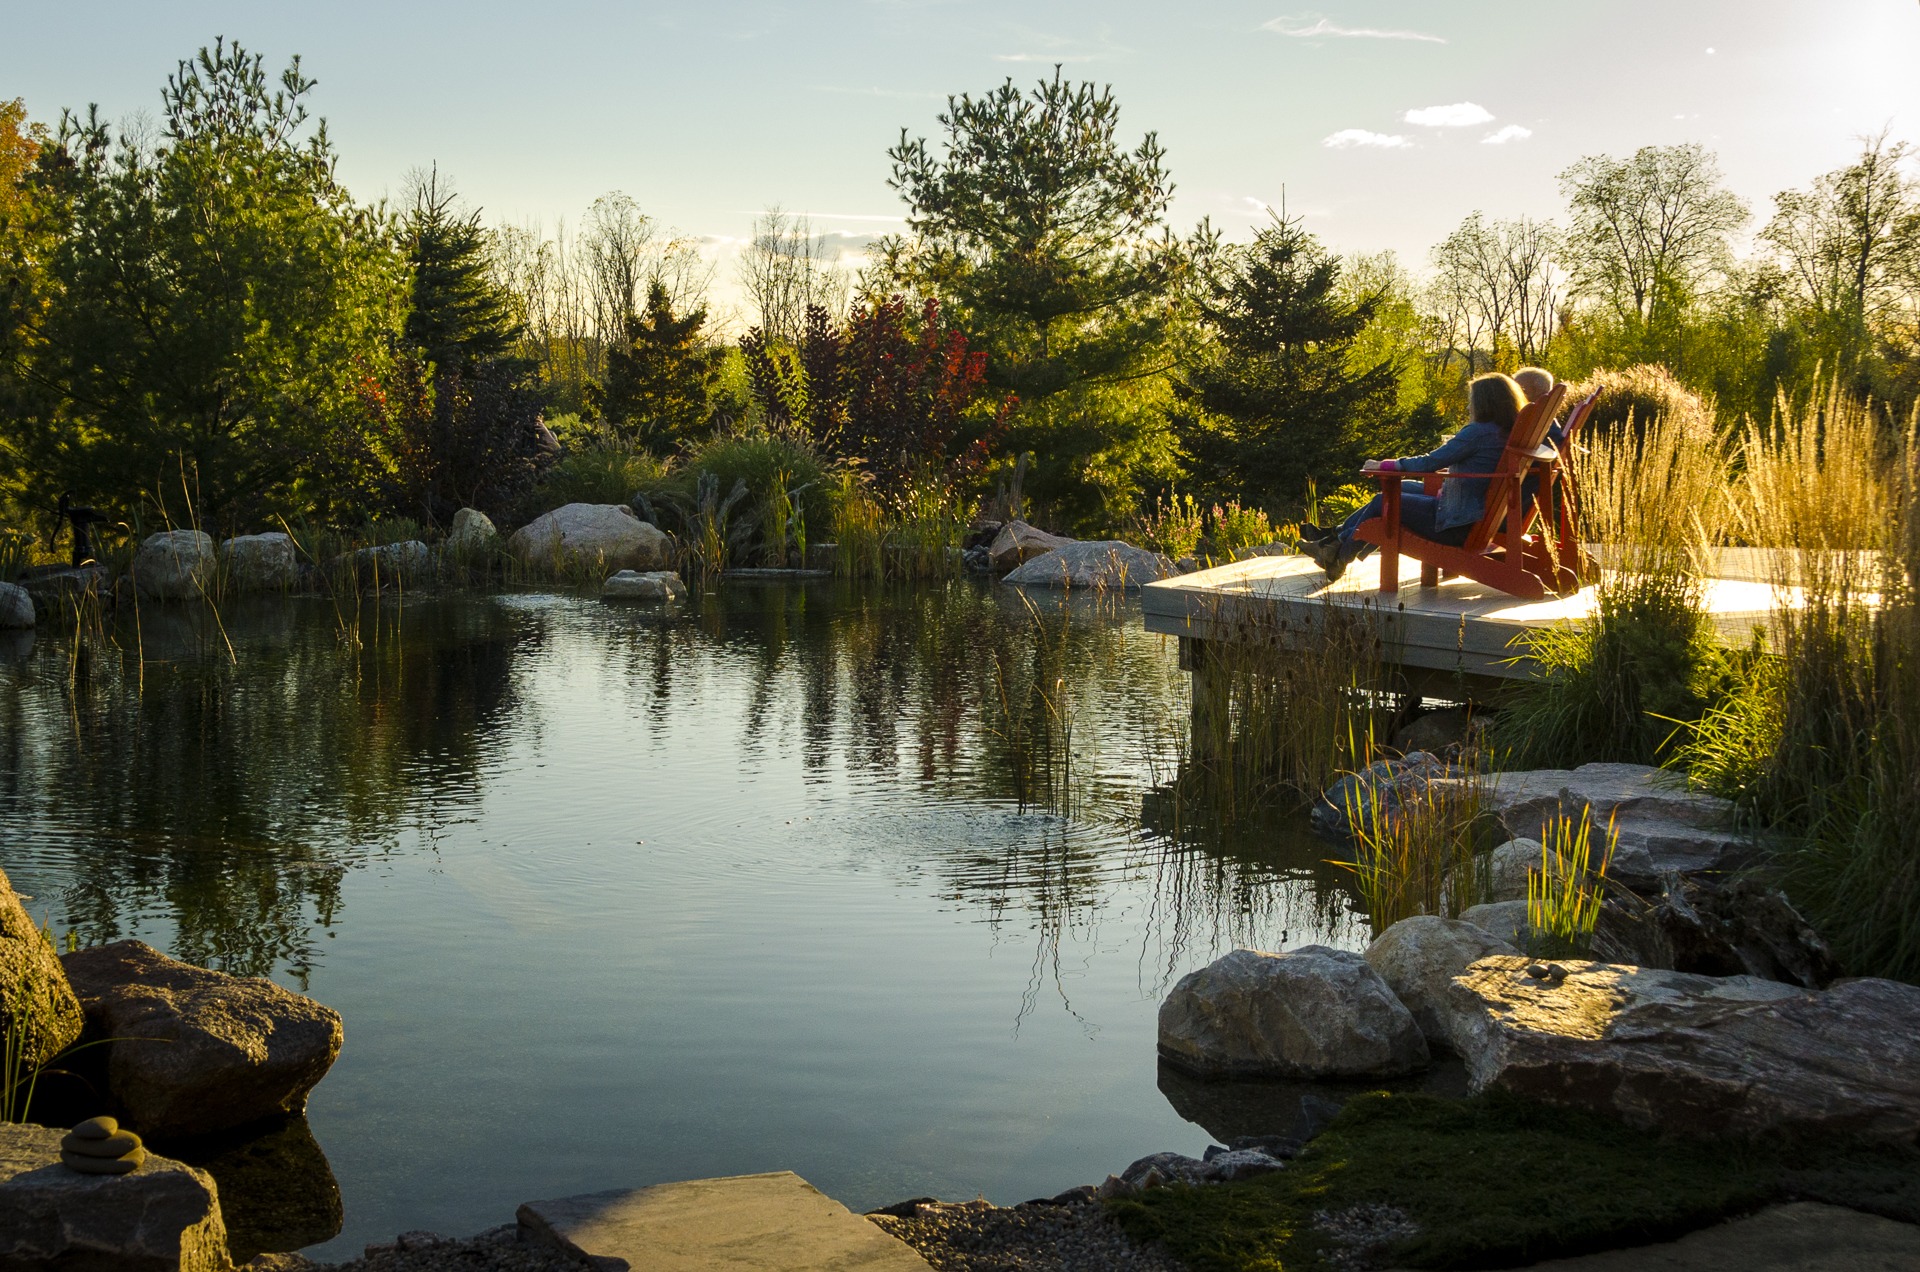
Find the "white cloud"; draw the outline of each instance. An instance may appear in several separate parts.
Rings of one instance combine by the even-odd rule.
[[[1280,35],[1295,38],[1359,38],[1448,43],[1443,37],[1411,30],[1350,27],[1337,26],[1322,16],[1316,19],[1279,17],[1264,23],[1262,28]]]
[[[1413,144],[1406,138],[1399,135],[1385,134],[1357,128],[1350,128],[1337,131],[1323,139],[1322,145],[1331,148],[1374,147],[1385,148],[1405,148]]]
[[[1509,124],[1481,138],[1481,144],[1501,145],[1514,141],[1524,140],[1532,136],[1532,130],[1516,124]]]
[[[1403,117],[1404,121],[1411,124],[1430,127],[1455,127],[1476,125],[1491,122],[1495,117],[1483,107],[1471,102],[1460,102],[1455,104],[1408,110]]]

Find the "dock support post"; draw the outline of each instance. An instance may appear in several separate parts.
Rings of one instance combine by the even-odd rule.
[[[1224,666],[1212,642],[1182,636],[1179,640],[1179,666],[1191,674],[1190,739],[1190,759],[1203,764],[1212,763],[1227,753],[1229,741],[1231,677],[1230,670]]]

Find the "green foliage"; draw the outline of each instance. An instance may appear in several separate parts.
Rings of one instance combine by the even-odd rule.
[[[1191,495],[1174,495],[1157,497],[1151,510],[1141,515],[1136,522],[1137,541],[1141,545],[1177,559],[1193,555],[1198,548],[1204,527],[1204,512]]]
[[[1183,407],[1174,424],[1190,470],[1209,492],[1255,504],[1291,497],[1309,481],[1331,481],[1355,472],[1368,456],[1397,454],[1411,433],[1397,412],[1402,376],[1392,361],[1355,370],[1352,347],[1372,322],[1381,300],[1373,294],[1348,301],[1340,291],[1340,266],[1298,222],[1275,218],[1248,247],[1227,250],[1199,310],[1217,340],[1211,355],[1190,364],[1177,382],[1176,394]]]
[[[818,537],[811,527],[827,527],[833,520],[831,488],[835,485],[826,465],[805,442],[775,434],[755,434],[739,437],[715,438],[687,456],[678,468],[657,481],[640,487],[648,496],[687,510],[696,506],[701,479],[711,474],[722,497],[729,495],[737,484],[745,483],[744,516],[737,517],[733,525],[760,531],[759,514],[769,506],[776,488],[784,490],[793,507],[790,516],[797,516],[808,529],[809,538]]]
[[[1272,544],[1280,537],[1265,511],[1258,508],[1243,508],[1237,501],[1228,501],[1225,505],[1215,504],[1210,511],[1206,533],[1206,542],[1213,555],[1233,559],[1244,549]]]
[[[702,333],[708,312],[701,306],[676,317],[666,287],[657,281],[650,284],[644,313],[624,317],[624,341],[607,349],[604,382],[588,390],[588,401],[609,437],[624,445],[662,452],[694,444],[707,432],[711,420],[713,399],[719,386],[724,353],[708,343]]]
[[[893,186],[909,204],[909,238],[885,242],[879,250],[881,287],[937,297],[989,353],[988,384],[1019,399],[1012,445],[1036,453],[1032,492],[1069,520],[1091,521],[1131,507],[1142,469],[1153,470],[1165,422],[1111,409],[1102,392],[1167,370],[1190,253],[1163,226],[1173,189],[1160,144],[1151,132],[1130,152],[1117,140],[1119,109],[1110,88],[1068,83],[1057,74],[1025,94],[1010,81],[981,98],[953,97],[938,120],[947,133],[942,154],[903,133],[891,152]]]
[[[588,447],[570,451],[551,467],[538,491],[538,502],[545,509],[576,502],[595,504],[625,504],[638,492],[659,490],[669,471],[664,463],[644,451],[630,451],[612,447]]]
[[[1355,791],[1344,812],[1355,854],[1353,860],[1336,863],[1352,873],[1374,937],[1411,915],[1428,914],[1454,918],[1481,899],[1476,883],[1479,852],[1477,833],[1485,800],[1481,783],[1471,775],[1465,780],[1433,782],[1401,788],[1392,800]]]
[[[1386,1206],[1405,1211],[1416,1233],[1364,1254],[1370,1266],[1426,1268],[1513,1266],[1560,1255],[1663,1240],[1790,1196],[1849,1205],[1920,1220],[1920,1155],[1909,1149],[1870,1149],[1830,1143],[1735,1143],[1656,1136],[1592,1114],[1551,1107],[1496,1093],[1462,1100],[1380,1092],[1355,1097],[1288,1168],[1250,1181],[1159,1189],[1109,1204],[1109,1213],[1138,1241],[1160,1241],[1193,1272],[1324,1272],[1355,1265],[1354,1256],[1314,1222],[1317,1213],[1339,1216],[1360,1207]]]
[[[496,282],[490,257],[490,242],[477,210],[462,214],[456,208],[456,195],[440,181],[437,169],[414,182],[413,200],[401,224],[400,241],[411,271],[410,307],[403,330],[404,341],[432,365],[437,375],[468,374],[489,363],[514,372],[508,378],[520,381],[533,371],[531,363],[513,356],[525,333],[517,315],[515,298]]]
[[[324,507],[341,498],[333,458],[362,448],[358,428],[361,389],[382,376],[400,333],[405,295],[402,264],[379,217],[355,204],[334,176],[335,156],[323,124],[309,129],[306,100],[313,86],[294,60],[272,87],[259,58],[222,42],[181,65],[164,90],[161,145],[113,135],[97,116],[63,119],[57,148],[41,158],[50,197],[59,201],[64,233],[48,264],[52,296],[38,327],[31,375],[54,388],[57,402],[20,421],[19,442],[31,497],[47,504],[63,488],[105,507],[166,506],[185,519],[179,499],[183,470],[198,487],[198,516],[214,522],[281,509]]]

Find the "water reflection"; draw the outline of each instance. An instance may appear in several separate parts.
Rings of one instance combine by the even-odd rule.
[[[164,1146],[169,1154],[207,1171],[216,1180],[232,1261],[241,1265],[260,1253],[293,1251],[328,1241],[341,1232],[345,1217],[340,1190],[326,1157],[304,1117],[296,1117],[260,1133],[229,1137],[223,1141]]]

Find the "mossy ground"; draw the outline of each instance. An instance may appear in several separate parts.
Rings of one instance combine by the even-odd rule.
[[[1405,1211],[1419,1231],[1376,1253],[1383,1267],[1458,1268],[1511,1266],[1545,1258],[1666,1239],[1786,1197],[1822,1200],[1920,1223],[1920,1152],[1801,1143],[1745,1144],[1679,1139],[1639,1132],[1598,1116],[1491,1095],[1462,1100],[1380,1092],[1356,1098],[1286,1171],[1239,1183],[1161,1189],[1109,1204],[1113,1215],[1136,1240],[1160,1240],[1195,1272],[1307,1272],[1334,1267],[1341,1250],[1313,1220],[1315,1214],[1383,1204]]]

